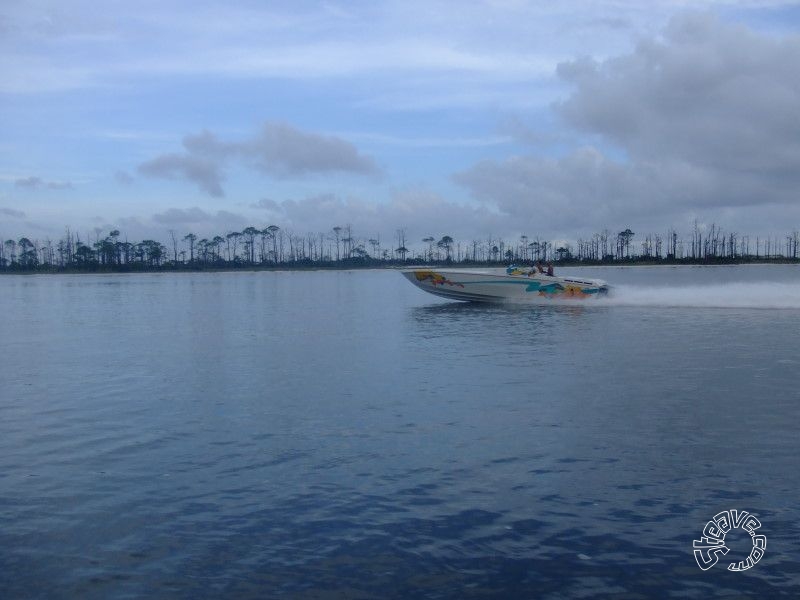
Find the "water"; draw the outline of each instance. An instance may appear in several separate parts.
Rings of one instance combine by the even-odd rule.
[[[800,268],[754,267],[585,269],[578,272],[617,284],[614,296],[598,303],[557,306],[487,306],[451,303],[420,292],[395,272],[283,272],[0,277],[0,598],[486,598],[800,596],[798,428],[800,413]],[[695,564],[691,545],[714,514],[727,509],[749,510],[760,518],[769,545],[762,561],[743,574],[726,571],[729,556],[705,573]],[[731,535],[731,558],[745,559],[749,542]]]

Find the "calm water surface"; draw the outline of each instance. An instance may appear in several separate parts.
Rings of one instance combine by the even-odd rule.
[[[546,306],[482,306],[449,302],[424,294],[392,271],[33,276],[0,276],[0,598],[333,598],[800,597],[800,434],[800,268],[752,267],[588,269],[579,272],[617,284],[615,297],[602,303]],[[705,573],[696,566],[691,545],[714,514],[732,508],[757,514],[769,543],[763,560],[744,574],[726,571],[727,562],[747,557],[750,537],[729,537],[731,554]]]

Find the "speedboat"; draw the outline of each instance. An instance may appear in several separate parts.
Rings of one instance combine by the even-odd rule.
[[[421,269],[405,270],[401,273],[418,288],[435,295],[454,300],[481,302],[531,301],[543,303],[561,300],[577,300],[597,297],[608,293],[609,287],[605,281],[572,277],[560,277],[539,272],[534,269],[522,269],[512,265],[506,269],[506,274],[494,274],[453,270]]]

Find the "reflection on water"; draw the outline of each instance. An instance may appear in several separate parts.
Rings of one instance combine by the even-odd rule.
[[[432,318],[437,319],[442,316],[446,317],[450,315],[462,315],[469,318],[490,316],[500,318],[526,319],[544,317],[550,315],[570,315],[574,316],[583,315],[588,310],[597,309],[597,307],[587,306],[575,304],[555,303],[551,305],[516,303],[489,303],[449,302],[413,307],[411,310],[415,317],[421,318],[426,314]]]
[[[463,347],[466,342],[486,347],[495,347],[494,343],[508,346],[507,350],[533,347],[557,342],[558,336],[581,328],[588,312],[605,309],[597,307],[592,308],[570,305],[557,305],[491,304],[456,302],[419,306],[407,309],[414,322],[407,325],[409,335],[419,334],[423,337],[435,336],[440,339],[447,339]],[[495,343],[483,338],[490,337]]]
[[[799,594],[796,424],[800,415],[796,351],[797,311],[640,306],[484,305],[445,302],[422,293],[393,272],[329,273],[320,272],[0,278],[2,321],[0,383],[0,598],[208,597],[374,598],[643,597],[730,595],[795,596]],[[721,566],[704,573],[695,565],[690,546],[712,515],[732,507],[757,514],[769,541],[765,558],[746,574],[730,574]]]

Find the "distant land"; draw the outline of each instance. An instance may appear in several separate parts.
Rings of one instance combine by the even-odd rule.
[[[102,235],[97,229],[92,240],[67,230],[59,240],[9,239],[0,244],[0,273],[127,272],[262,269],[338,269],[396,267],[438,264],[465,266],[498,267],[513,263],[527,265],[540,261],[568,265],[734,264],[749,263],[800,263],[800,233],[796,230],[782,236],[754,236],[724,231],[715,225],[702,228],[696,224],[689,235],[681,235],[673,228],[664,233],[639,236],[628,228],[614,234],[606,230],[575,242],[554,242],[524,235],[513,241],[494,239],[458,241],[448,235],[423,237],[416,245],[411,243],[405,229],[398,229],[391,244],[386,248],[378,238],[362,238],[355,235],[350,226],[334,227],[328,232],[299,236],[272,225],[260,230],[254,227],[202,239],[192,233],[180,235],[170,229],[168,244],[153,240],[129,241],[117,229]]]

